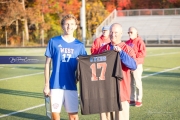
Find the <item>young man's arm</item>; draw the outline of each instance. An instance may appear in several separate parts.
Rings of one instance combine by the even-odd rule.
[[[45,67],[44,72],[45,82],[44,91],[43,91],[45,96],[48,96],[50,92],[50,87],[49,83],[50,73],[51,62],[51,58],[46,57]]]

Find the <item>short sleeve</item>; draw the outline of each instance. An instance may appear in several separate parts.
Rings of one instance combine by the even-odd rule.
[[[116,58],[114,64],[115,62],[114,67],[114,72],[112,73],[115,73],[114,76],[117,77],[118,80],[122,80],[123,78],[122,68],[121,64],[120,57],[119,53],[117,52]]]
[[[53,43],[52,39],[50,39],[46,48],[45,56],[51,58],[52,58],[53,54]]]

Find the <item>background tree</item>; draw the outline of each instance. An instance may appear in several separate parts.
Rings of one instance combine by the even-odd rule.
[[[25,17],[25,16],[22,4],[19,3],[18,0],[14,0],[12,1],[0,1],[1,6],[0,9],[1,13],[0,11],[0,17],[1,23],[0,21],[0,26],[4,28],[3,30],[5,31],[9,31],[8,32],[10,36],[14,34],[18,35],[19,31],[19,20],[23,20],[21,19]]]
[[[0,44],[5,44],[5,33],[7,30],[9,42],[14,41],[22,42],[23,34],[21,33],[25,33],[24,35],[27,45],[32,43],[35,44],[46,44],[51,37],[61,34],[62,32],[60,25],[60,21],[63,16],[68,13],[73,13],[80,21],[80,14],[81,0],[0,0]],[[96,29],[103,21],[114,9],[121,10],[131,9],[135,9],[168,8],[180,7],[180,0],[145,0],[147,1],[141,0],[86,0],[86,13],[87,39],[90,39],[94,34]],[[75,33],[75,37],[81,40],[81,30],[79,26]]]
[[[154,9],[171,8],[179,8],[180,6],[180,0],[101,0],[101,1],[105,7],[109,12],[111,12],[115,9],[119,10],[136,9]]]
[[[19,0],[8,0],[3,3],[2,0],[0,3],[3,4],[4,7],[0,9],[4,9],[3,10],[0,14],[0,19],[3,21],[0,24],[1,27],[6,27],[4,28],[12,27],[15,22],[16,28],[16,35],[18,35],[19,31],[19,27],[23,29],[20,29],[21,33],[23,32],[21,31],[25,31],[25,40],[29,41],[29,23],[31,23],[31,20],[36,21],[36,24],[39,17],[37,13],[37,9],[32,9],[32,8],[28,6],[30,6],[29,1],[21,0],[19,3]],[[10,33],[8,34],[12,37],[14,36],[10,34],[14,34],[12,30],[12,33]],[[11,30],[7,31],[10,32],[10,31]]]
[[[46,38],[45,42],[47,43],[48,40],[53,36],[58,35],[62,33],[62,30],[60,26],[60,21],[62,17],[66,14],[70,13],[75,15],[75,16],[79,18],[79,10],[81,6],[81,3],[77,0],[46,0],[43,4],[43,8],[44,22],[49,25],[49,29],[47,31]],[[78,37],[80,33],[76,32],[75,36]],[[79,28],[75,31],[79,31],[81,29]]]
[[[86,3],[86,22],[87,26],[86,24],[87,28],[87,38],[91,38],[93,34],[94,35],[96,31],[96,29],[104,20],[109,14],[109,13],[105,8],[102,3],[101,0],[88,0]]]

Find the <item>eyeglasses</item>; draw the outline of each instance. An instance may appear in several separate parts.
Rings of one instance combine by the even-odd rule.
[[[133,34],[133,32],[128,32],[129,35],[130,33]]]

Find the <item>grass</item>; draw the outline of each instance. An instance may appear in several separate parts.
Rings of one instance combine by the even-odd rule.
[[[143,76],[149,76],[143,78],[143,106],[139,108],[134,107],[130,107],[130,120],[178,120],[180,117],[179,113],[180,111],[180,93],[179,95],[180,87],[180,48],[161,48],[147,48],[147,56],[145,60]],[[44,98],[42,93],[44,85],[44,79],[43,72],[44,66],[43,64],[35,65],[22,65],[18,64],[10,65],[2,65],[1,63],[0,68],[0,120],[26,120],[30,119],[39,120],[48,120],[45,114]],[[43,56],[44,54],[45,48],[18,48],[14,49],[0,49],[0,56],[11,55],[22,55]],[[99,114],[89,115],[81,115],[80,110],[79,111],[79,116],[80,120],[99,120]],[[62,107],[61,120],[67,120],[68,116]],[[166,71],[159,74],[152,74],[162,71]],[[89,52],[89,48],[87,48],[88,54]],[[30,76],[23,76],[28,74]],[[16,77],[20,75],[22,77]]]

